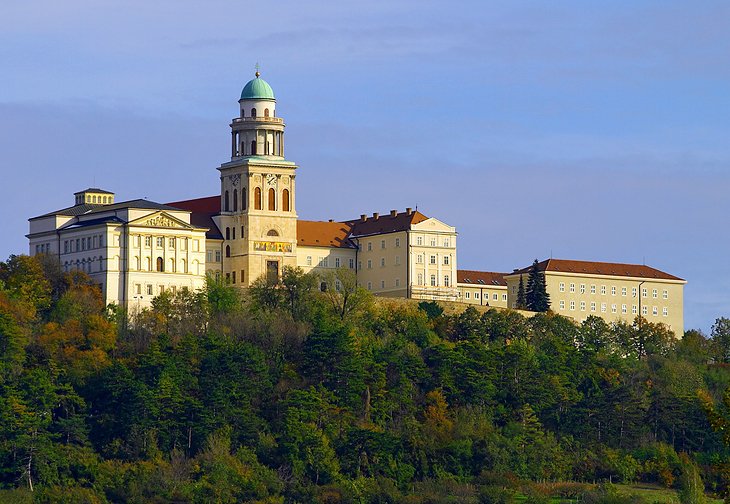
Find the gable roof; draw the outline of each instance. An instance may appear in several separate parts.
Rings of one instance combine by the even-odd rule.
[[[457,270],[457,283],[466,284],[473,284],[478,287],[487,286],[495,287],[496,286],[507,286],[506,280],[504,278],[507,273],[477,271],[471,270]]]
[[[351,227],[348,223],[329,221],[331,222],[315,221],[297,220],[297,244],[300,246],[315,246],[328,247],[355,248],[355,245],[349,239]]]
[[[556,272],[629,277],[684,281],[683,279],[659,270],[645,265],[570,260],[556,259],[548,259],[538,263],[538,271],[549,271]],[[532,266],[527,266],[508,275],[525,274],[529,273]]]
[[[191,211],[190,221],[193,226],[208,229],[206,233],[206,238],[222,240],[223,236],[221,232],[213,219],[214,216],[219,215],[220,211],[220,196],[213,196],[167,203],[171,206],[178,209]]]
[[[411,225],[426,221],[428,217],[417,211],[408,211],[397,213],[392,212],[384,215],[375,214],[372,216],[354,220],[344,221],[352,227],[351,235],[356,237],[397,232],[410,229]]]
[[[137,199],[111,204],[82,204],[47,213],[30,219],[30,220],[58,215],[69,216],[78,216],[130,208],[139,209],[162,210],[178,210],[177,208],[143,199]]]

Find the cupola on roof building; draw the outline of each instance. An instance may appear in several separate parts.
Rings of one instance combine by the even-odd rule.
[[[82,269],[98,283],[108,303],[117,303],[131,310],[148,306],[154,297],[167,290],[202,288],[207,274],[245,288],[260,277],[278,283],[284,267],[296,267],[323,275],[336,268],[352,269],[360,285],[380,296],[456,301],[505,308],[514,306],[513,286],[523,272],[504,273],[457,270],[457,233],[455,227],[411,208],[368,214],[341,222],[299,220],[296,209],[297,164],[286,157],[284,119],[277,114],[274,90],[258,73],[241,90],[237,116],[230,121],[230,157],[219,166],[220,194],[162,204],[140,199],[116,203],[114,193],[94,187],[74,193],[74,205],[30,219],[30,254],[55,254],[65,270]],[[595,314],[608,319],[627,318],[639,312],[682,331],[682,280],[649,267],[600,263],[549,260],[542,267],[556,311],[580,320],[583,314]],[[601,298],[598,292],[584,298],[563,296],[565,284],[592,289],[614,288],[626,293],[626,303]],[[645,283],[647,292],[662,293],[656,302],[634,308],[628,297],[631,288],[641,289]]]

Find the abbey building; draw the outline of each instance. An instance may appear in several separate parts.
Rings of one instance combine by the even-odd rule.
[[[57,255],[62,268],[85,270],[100,286],[107,303],[117,303],[131,310],[148,306],[154,297],[166,290],[203,288],[207,274],[222,279],[244,288],[263,275],[269,282],[277,282],[285,266],[321,273],[342,267],[354,270],[358,283],[376,295],[422,299],[456,301],[507,308],[515,306],[516,294],[514,283],[519,271],[513,274],[457,270],[457,235],[455,227],[410,208],[366,215],[340,222],[299,220],[296,210],[297,165],[285,157],[285,122],[277,113],[274,91],[257,73],[241,92],[237,116],[231,122],[231,158],[219,166],[220,195],[163,204],[142,200],[116,202],[114,193],[93,188],[74,194],[74,205],[30,219],[30,254],[45,253]],[[657,322],[665,322],[679,334],[683,331],[682,288],[685,282],[677,278],[642,278],[643,270],[632,269],[630,279],[621,284],[640,283],[669,281],[671,288],[657,287],[655,291],[672,292],[672,303],[655,308]],[[553,302],[553,310],[578,320],[592,314],[608,319],[631,318],[627,308],[598,311],[599,299],[585,299],[583,312],[568,309],[580,300],[567,297]],[[595,280],[576,280],[569,285],[604,285],[595,279],[602,267],[581,273]],[[546,267],[544,271],[549,289],[553,288],[551,278],[564,278]],[[556,285],[554,299],[562,292]]]

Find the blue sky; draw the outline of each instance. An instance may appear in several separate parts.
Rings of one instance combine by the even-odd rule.
[[[278,98],[277,113],[287,120],[287,156],[299,164],[298,215],[307,219],[348,218],[412,206],[458,227],[460,268],[507,271],[547,257],[649,264],[689,280],[685,292],[685,327],[708,330],[717,316],[730,316],[730,224],[730,36],[730,3],[717,1],[560,1],[471,2],[391,1],[292,2],[170,1],[31,0],[0,3],[0,213],[0,257],[27,251],[27,217],[70,205],[75,191],[94,185],[116,192],[119,200],[144,197],[161,202],[216,194],[219,184],[215,168],[229,156],[229,120],[237,114],[237,99],[257,60]]]

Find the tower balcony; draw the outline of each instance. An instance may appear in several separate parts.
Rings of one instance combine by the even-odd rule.
[[[232,124],[243,123],[253,123],[257,122],[266,123],[283,124],[283,118],[277,117],[237,117],[232,120]]]

